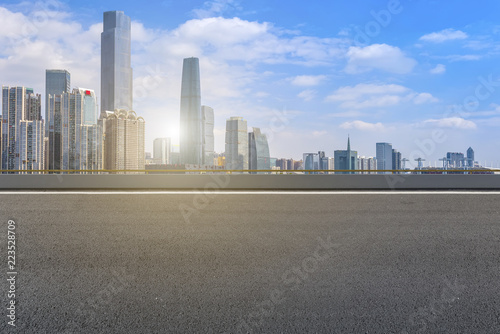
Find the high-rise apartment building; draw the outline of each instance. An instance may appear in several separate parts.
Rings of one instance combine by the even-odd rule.
[[[49,102],[48,100],[50,122],[49,131],[49,157],[48,165],[50,170],[95,170],[100,169],[98,161],[100,146],[98,141],[99,137],[98,132],[99,129],[96,123],[97,105],[95,93],[93,90],[77,88],[70,93],[65,93],[58,95],[49,95]]]
[[[142,117],[138,117],[134,111],[117,110],[113,112],[108,111],[101,115],[100,124],[103,131],[103,164],[105,170],[145,170],[145,122]]]
[[[375,158],[362,156],[363,157],[358,157],[358,167],[357,169],[363,171],[359,173],[361,174],[371,174],[374,172],[373,171],[377,170],[377,162]]]
[[[131,19],[121,11],[109,11],[104,13],[103,18],[103,25],[104,29],[101,35],[101,112],[112,111],[118,109],[133,110],[133,72],[131,66]]]
[[[46,70],[45,95],[45,118],[44,118],[46,126],[45,135],[49,136],[48,132],[50,131],[49,125],[51,121],[50,117],[49,106],[49,95],[58,95],[70,92],[71,78],[70,74],[67,70],[54,69],[50,70]]]
[[[153,153],[154,163],[159,164],[171,164],[171,138],[158,138],[154,140],[153,145]]]
[[[267,136],[261,132],[260,128],[253,127],[253,132],[248,133],[248,137],[249,167],[250,170],[271,170],[270,160],[270,156],[269,147],[268,143]]]
[[[44,122],[41,118],[41,96],[38,94],[34,94],[32,89],[24,87],[14,87],[2,86],[2,117],[1,164],[2,170],[20,170],[24,171],[33,170],[44,170]]]
[[[226,161],[226,170],[248,170],[249,165],[248,160],[249,155],[248,152],[248,144],[247,121],[240,117],[232,117],[226,121],[225,151]]]
[[[352,172],[343,172],[350,170],[356,170],[358,163],[357,159],[358,156],[357,151],[351,151],[350,138],[348,138],[347,150],[336,150],[334,153],[334,158],[335,170],[341,170],[341,172],[334,172],[337,174],[352,174]]]
[[[213,166],[214,164],[215,145],[214,134],[214,111],[211,107],[205,106],[201,106],[202,126],[202,152],[203,164],[209,166]]]
[[[198,165],[202,164],[204,160],[203,153],[203,137],[201,107],[201,91],[200,80],[199,59],[192,57],[183,60],[182,80],[181,91],[180,122],[180,148],[181,162],[185,164],[193,164]]]
[[[392,161],[392,144],[388,143],[377,143],[376,145],[376,149],[377,169],[380,170],[391,170],[393,166]]]

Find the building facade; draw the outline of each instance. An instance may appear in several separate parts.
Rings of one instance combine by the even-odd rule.
[[[271,170],[271,161],[269,147],[268,143],[267,136],[261,132],[260,128],[256,128],[254,127],[252,132],[248,133],[248,137],[249,167],[250,170]]]
[[[101,112],[118,109],[133,110],[133,71],[131,67],[131,19],[121,11],[108,11],[103,14],[103,31],[101,35]]]
[[[202,140],[203,138],[202,147],[202,152],[203,164],[207,166],[213,166],[214,164],[215,145],[214,132],[214,111],[211,107],[205,106],[201,106],[202,126]]]
[[[473,168],[475,164],[475,154],[473,149],[471,148],[473,147],[469,147],[467,151],[467,164],[469,168]]]
[[[248,170],[249,164],[248,160],[249,156],[248,149],[248,144],[247,121],[240,117],[232,117],[226,121],[225,151],[226,161],[226,170]]]
[[[45,93],[45,118],[44,118],[46,125],[46,136],[49,136],[48,132],[49,130],[48,124],[50,124],[49,99],[49,95],[59,95],[65,93],[69,93],[71,89],[71,77],[70,73],[66,70],[54,69],[46,70]]]
[[[145,169],[145,122],[142,117],[138,117],[134,111],[116,110],[112,112],[103,113],[100,121],[103,133],[103,154],[102,156],[104,169],[110,171],[136,171]]]
[[[78,88],[69,93],[65,93],[58,95],[49,95],[49,102],[48,100],[50,122],[49,127],[48,148],[49,146],[48,165],[49,169],[55,171],[55,170],[88,171],[100,169],[99,160],[100,149],[99,138],[99,128],[95,121],[97,113],[97,104],[95,92],[93,90]]]
[[[392,170],[402,170],[402,155],[398,150],[394,149],[392,149]]]
[[[334,158],[335,170],[337,170],[340,172],[334,172],[337,174],[352,174],[355,172],[346,172],[352,170],[356,170],[358,163],[357,159],[358,155],[356,151],[351,150],[350,142],[350,138],[348,138],[347,150],[336,150],[334,153]]]
[[[171,138],[158,138],[154,140],[153,145],[153,160],[155,164],[171,164]]]
[[[392,144],[388,143],[376,143],[376,149],[377,169],[380,170],[391,170],[393,166],[392,159]]]
[[[199,58],[184,58],[183,63],[181,93],[180,120],[180,153],[182,163],[187,164],[202,165],[204,160],[202,155],[203,149],[202,119],[201,110],[201,90],[200,81]]]
[[[2,113],[1,166],[1,170],[19,170],[24,171],[45,169],[44,160],[44,144],[45,126],[44,122],[41,118],[41,94],[34,94],[32,89],[24,87],[14,87],[2,86]]]

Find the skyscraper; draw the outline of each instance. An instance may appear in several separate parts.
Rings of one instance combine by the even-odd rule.
[[[194,164],[198,165],[202,164],[204,159],[202,156],[203,149],[201,103],[200,70],[199,72],[199,59],[192,57],[183,60],[181,95],[180,118],[180,148],[181,162],[185,164]]]
[[[447,152],[447,156],[446,156],[449,168],[459,168],[463,167],[463,165],[465,158],[463,153],[455,152]]]
[[[131,66],[131,22],[130,17],[126,16],[123,11],[110,11],[104,13],[104,30],[101,35],[101,112],[112,111],[118,109],[133,110],[133,72]]]
[[[268,143],[267,136],[261,132],[260,128],[253,127],[253,132],[248,133],[248,140],[249,148],[248,146],[249,156],[249,170],[270,170],[270,156],[269,147]]]
[[[214,166],[214,155],[215,151],[214,144],[214,111],[211,107],[205,106],[201,106],[202,122],[202,137],[203,141],[202,146],[202,150],[203,164],[205,165]]]
[[[171,162],[171,157],[170,159],[171,151],[171,138],[158,138],[154,140],[153,145],[153,152],[154,162],[158,164],[170,164]]]
[[[66,70],[51,69],[53,70],[46,70],[45,96],[45,118],[46,128],[45,132],[47,137],[50,129],[49,126],[50,122],[49,103],[49,95],[59,95],[63,93],[70,93],[70,82],[71,77],[69,72]]]
[[[2,86],[2,142],[1,152],[2,160],[1,169],[6,170],[44,170],[44,123],[41,119],[40,103],[42,97],[38,94],[34,94],[32,89],[24,87],[14,87]]]
[[[240,117],[232,117],[226,121],[225,153],[226,155],[226,170],[248,170],[248,157],[249,159],[248,147],[247,121]]]
[[[468,167],[473,168],[474,166],[475,157],[474,150],[473,151],[472,147],[469,147],[467,151],[467,161]]]
[[[347,150],[336,150],[334,153],[334,160],[335,170],[355,170],[358,165],[357,157],[358,157],[357,151],[352,151],[350,144],[350,138],[348,138]],[[352,174],[352,172],[334,172],[337,174]]]
[[[393,166],[392,159],[392,144],[388,143],[377,143],[376,145],[376,149],[377,169],[380,170],[391,170]]]
[[[392,170],[401,170],[402,168],[402,155],[398,150],[394,149],[392,149]]]

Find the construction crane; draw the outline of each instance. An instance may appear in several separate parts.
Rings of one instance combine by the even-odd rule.
[[[406,162],[410,161],[409,159],[405,158],[404,158],[400,161],[402,161],[402,169],[405,170],[406,170]]]
[[[427,160],[420,158],[414,160],[418,162],[418,170],[422,170],[423,165],[422,162]]]

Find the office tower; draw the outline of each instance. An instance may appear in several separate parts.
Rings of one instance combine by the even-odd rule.
[[[49,136],[48,140],[49,152],[48,165],[50,170],[95,170],[99,169],[98,159],[100,147],[98,141],[98,127],[96,123],[97,105],[95,93],[93,90],[77,88],[70,93],[66,93],[55,95],[49,95],[49,102],[48,100],[50,123]]]
[[[205,165],[212,166],[214,165],[214,155],[215,151],[214,146],[214,111],[211,107],[205,106],[201,106],[202,126],[202,155],[203,161],[201,162]]]
[[[449,169],[450,168],[461,168],[465,159],[464,155],[463,153],[453,152],[448,152],[446,157],[447,159]]]
[[[333,157],[329,157],[328,160],[328,170],[334,170],[335,166],[335,161]]]
[[[159,164],[170,164],[171,162],[171,138],[158,138],[154,140],[153,145],[153,151],[154,163]]]
[[[108,111],[101,115],[100,123],[103,129],[103,165],[105,170],[115,171],[118,170],[145,170],[145,120],[141,117],[137,117],[135,111],[117,110],[113,112]]]
[[[386,143],[377,143],[376,145],[376,149],[377,169],[380,170],[391,170],[392,168],[392,144]]]
[[[40,95],[34,94],[32,89],[24,87],[14,87],[2,86],[2,145],[1,149],[2,163],[1,165],[3,170],[44,170],[44,121],[40,119],[41,117],[40,103],[41,99]]]
[[[326,155],[324,151],[320,151],[318,152],[319,160],[319,169],[322,170],[328,170],[329,160],[329,159]]]
[[[133,110],[133,72],[131,66],[131,22],[130,17],[126,16],[123,11],[109,11],[104,13],[103,17],[104,21],[104,29],[101,35],[101,112],[112,111],[118,109]]]
[[[318,153],[304,153],[303,156],[303,167],[304,171],[313,170],[319,170],[320,168],[320,162]],[[306,174],[318,174],[318,172],[306,172]]]
[[[203,151],[202,145],[203,141],[202,134],[201,95],[199,63],[199,58],[184,58],[183,63],[181,93],[180,120],[180,151],[182,164],[194,164],[199,165],[203,163],[202,151]]]
[[[356,170],[358,164],[357,157],[358,156],[357,151],[352,151],[350,144],[350,138],[348,138],[347,150],[337,150],[334,152],[334,156],[335,170],[339,170],[342,172],[336,172],[336,174],[354,174],[351,172],[343,172],[350,170]]]
[[[392,170],[401,170],[402,168],[402,154],[395,149],[392,149]]]
[[[270,156],[269,147],[268,143],[267,136],[261,132],[260,128],[253,127],[253,132],[248,133],[248,148],[249,156],[248,161],[250,170],[270,170],[271,167],[270,162]]]
[[[71,78],[70,73],[66,70],[52,69],[54,70],[46,70],[45,95],[45,120],[46,128],[45,132],[47,137],[50,129],[49,125],[51,120],[50,121],[49,104],[49,95],[59,95],[63,93],[70,93]]]
[[[248,160],[249,155],[248,152],[248,144],[247,121],[240,117],[232,117],[226,121],[225,153],[226,157],[226,170],[248,170],[249,165]]]
[[[467,164],[469,168],[473,168],[474,166],[475,156],[474,151],[470,146],[467,151]]]

